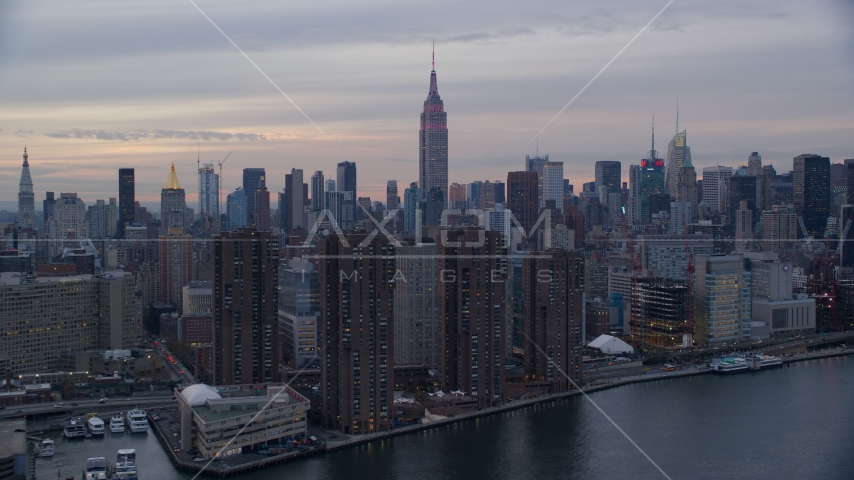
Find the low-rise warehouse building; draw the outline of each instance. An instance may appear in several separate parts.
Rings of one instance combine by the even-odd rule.
[[[258,385],[237,385],[213,387],[199,383],[176,391],[180,427],[181,449],[186,450],[195,447],[202,458],[211,458],[221,455],[234,455],[257,448],[264,444],[271,445],[282,444],[288,439],[305,433],[307,428],[306,418],[310,401],[283,383]]]

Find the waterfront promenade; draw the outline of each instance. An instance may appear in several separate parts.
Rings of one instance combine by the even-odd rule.
[[[339,450],[393,437],[440,427],[482,417],[581,395],[580,391],[574,390],[565,393],[544,395],[521,400],[510,401],[501,406],[487,408],[477,411],[449,417],[441,417],[429,422],[406,426],[387,431],[361,435],[343,435],[337,432],[324,430],[314,427],[310,428],[311,434],[323,440],[324,445],[310,450],[275,456],[263,455],[257,453],[240,455],[226,460],[213,462],[205,470],[204,475],[219,477],[233,476],[312,455]],[[705,367],[688,367],[681,370],[650,372],[639,375],[602,380],[583,388],[584,393],[592,393],[634,383],[647,382],[709,374],[711,370]],[[174,465],[180,470],[190,472],[197,472],[206,464],[201,462],[195,463],[187,454],[174,452],[174,438],[168,429],[168,421],[161,413],[161,421],[152,422],[152,426],[160,439]],[[806,360],[854,354],[854,349],[833,348],[820,351],[783,357],[784,364]]]

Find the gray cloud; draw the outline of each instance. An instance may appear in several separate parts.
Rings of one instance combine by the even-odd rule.
[[[269,139],[265,134],[235,133],[208,131],[155,130],[151,131],[143,130],[136,130],[124,132],[74,128],[69,130],[51,132],[44,134],[49,137],[64,139],[93,139],[109,141],[135,141],[157,139],[199,140],[208,141],[217,140],[224,141],[229,140],[252,141],[265,141]]]

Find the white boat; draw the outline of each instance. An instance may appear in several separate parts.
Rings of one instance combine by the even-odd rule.
[[[86,466],[83,471],[83,480],[107,480],[108,476],[108,465],[105,457],[94,457],[92,458],[88,458],[86,462]]]
[[[115,479],[133,480],[137,480],[137,473],[135,449],[120,449],[118,452],[115,468]]]
[[[135,408],[129,411],[128,411],[125,418],[127,427],[132,433],[140,433],[147,432],[149,425],[145,411]]]
[[[720,360],[719,362],[712,365],[712,370],[718,373],[735,373],[741,371],[747,371],[749,367],[746,360],[744,358],[734,357],[732,358],[725,358]]]
[[[97,417],[92,417],[87,420],[87,428],[93,436],[98,435],[104,435],[105,431],[105,425],[103,420]]]
[[[43,439],[41,443],[37,446],[37,452],[39,457],[52,457],[55,453],[55,445],[53,440],[49,439]]]
[[[86,435],[86,430],[84,425],[80,422],[74,419],[72,419],[65,424],[63,431],[63,435],[67,438],[84,438]]]
[[[109,426],[111,433],[123,433],[125,429],[124,423],[123,419],[120,414],[117,414],[111,418]]]
[[[777,367],[777,366],[782,367],[783,363],[781,357],[770,356],[762,355],[759,362],[762,369]]]

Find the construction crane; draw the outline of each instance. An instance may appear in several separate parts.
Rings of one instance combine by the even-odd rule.
[[[224,159],[218,162],[219,170],[218,189],[218,207],[220,214],[220,218],[216,218],[216,222],[219,227],[219,224],[222,212],[221,192],[222,190],[222,166],[227,160],[231,156],[232,151],[230,151]]]

